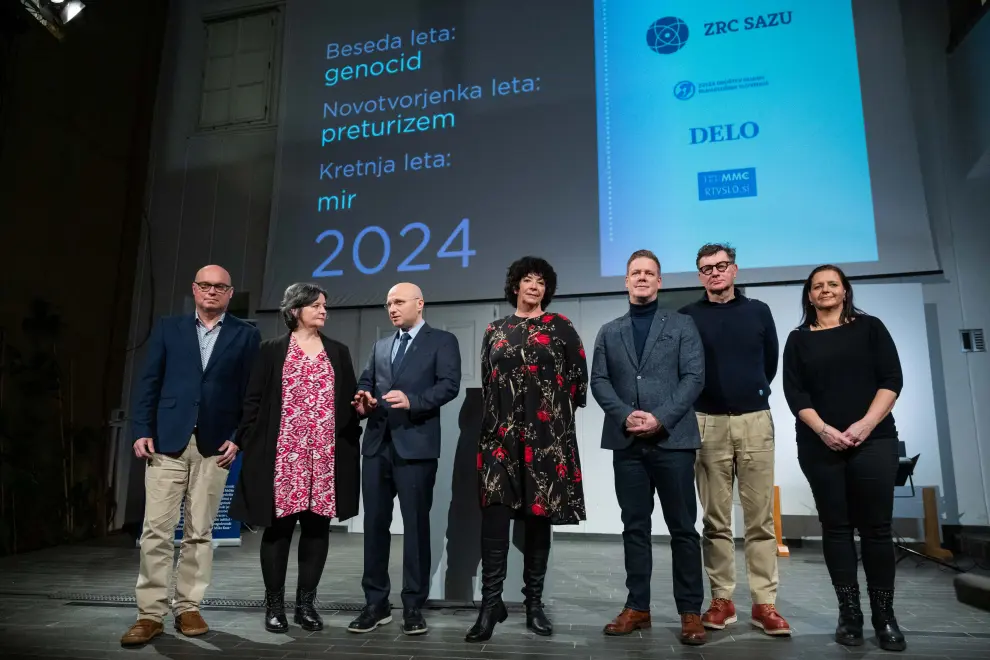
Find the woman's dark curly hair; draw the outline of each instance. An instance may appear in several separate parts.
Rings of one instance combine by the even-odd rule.
[[[514,306],[518,304],[518,292],[521,281],[528,275],[535,275],[541,277],[545,284],[545,291],[541,306],[545,310],[550,304],[556,291],[557,281],[557,276],[551,265],[544,259],[532,256],[525,256],[512,263],[507,270],[504,292],[507,301]]]

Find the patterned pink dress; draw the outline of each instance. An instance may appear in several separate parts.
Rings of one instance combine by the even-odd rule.
[[[274,495],[276,519],[307,510],[332,519],[336,514],[336,503],[334,479],[335,440],[334,372],[330,361],[324,350],[314,358],[308,358],[293,336],[290,340],[282,375],[282,400],[280,429],[276,449]]]

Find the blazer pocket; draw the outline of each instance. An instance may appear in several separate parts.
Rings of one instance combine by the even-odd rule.
[[[159,400],[158,408],[174,408],[176,405],[176,399],[172,398],[163,398]]]

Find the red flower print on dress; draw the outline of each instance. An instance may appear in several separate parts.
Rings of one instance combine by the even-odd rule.
[[[567,473],[566,466],[562,464],[557,464],[556,469],[557,474],[561,479],[565,478]]]
[[[586,355],[585,351],[583,347],[581,347],[578,352],[580,357],[583,359],[586,359]]]
[[[572,399],[575,397],[576,393],[576,388],[577,390],[576,384],[572,384],[570,388],[570,395]]]
[[[537,412],[537,416],[540,421],[545,423],[550,421],[550,415],[546,410],[541,410]]]
[[[524,451],[524,459],[526,463],[532,463],[534,455],[532,447],[527,445]]]
[[[575,468],[574,475],[574,480],[573,478],[574,483],[580,483],[582,479],[582,476],[581,471],[579,468]]]
[[[545,346],[549,345],[551,343],[551,339],[549,335],[542,332],[540,332],[533,335],[532,340],[535,343]]]
[[[560,374],[556,374],[556,380],[559,387],[563,387],[564,383],[564,379],[562,375]]]
[[[498,369],[494,368],[491,373],[490,379],[493,381],[497,379],[499,374]]]
[[[546,516],[546,511],[542,504],[538,503],[534,503],[531,508],[533,514],[537,516]]]
[[[497,432],[499,437],[504,437],[507,431],[508,430],[506,426],[500,426]]]
[[[538,366],[536,365],[528,365],[528,370],[532,373],[537,373],[538,371]]]
[[[543,323],[548,323],[552,321],[553,319],[553,315],[551,314],[545,314],[541,319],[542,324]]]
[[[483,466],[483,458],[482,453],[479,452],[477,456],[477,470],[481,470]]]
[[[504,448],[499,447],[493,450],[492,454],[497,460],[502,461],[506,458],[507,454]]]

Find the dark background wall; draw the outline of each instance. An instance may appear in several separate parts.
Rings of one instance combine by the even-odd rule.
[[[0,326],[4,354],[0,414],[3,469],[0,478],[0,552],[20,551],[102,531],[107,514],[107,424],[111,409],[119,405],[123,367],[128,353],[129,319],[147,169],[150,128],[168,0],[95,0],[68,26],[61,42],[11,0],[0,3],[0,65],[3,77],[0,93]]]

